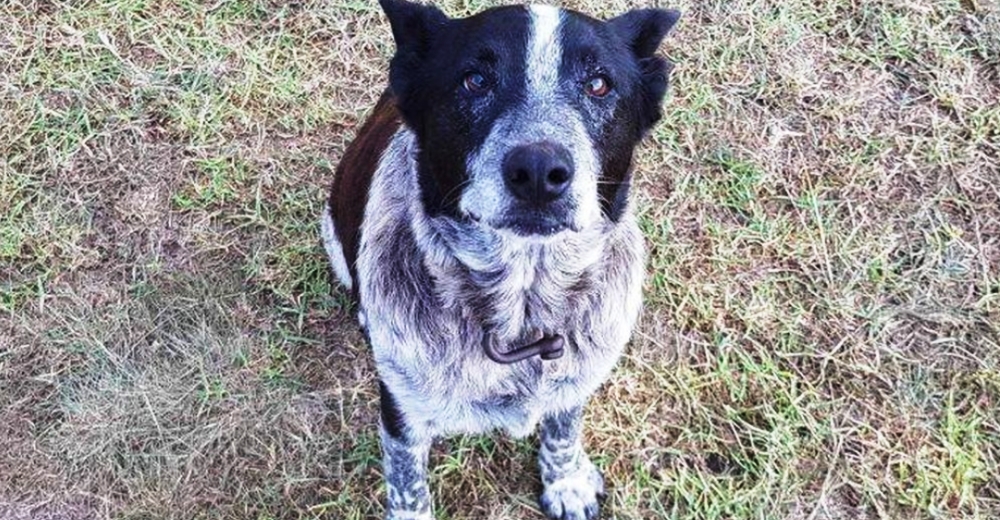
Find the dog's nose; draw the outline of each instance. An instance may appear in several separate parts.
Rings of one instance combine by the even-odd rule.
[[[503,177],[508,190],[517,198],[524,201],[543,204],[556,200],[566,192],[573,177],[573,163],[568,150],[560,145],[548,142],[541,142],[515,147],[506,154],[503,163]]]

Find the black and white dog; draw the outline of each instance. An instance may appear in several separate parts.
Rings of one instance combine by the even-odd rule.
[[[551,518],[595,519],[604,479],[581,447],[582,408],[615,366],[640,312],[644,257],[643,240],[629,204],[632,151],[659,116],[671,66],[654,52],[680,13],[656,9],[634,10],[607,21],[550,6],[505,6],[462,19],[451,19],[433,7],[401,0],[379,0],[391,24],[397,50],[390,67],[389,86],[341,160],[322,221],[324,244],[337,277],[356,297],[360,319],[375,356],[381,387],[381,435],[388,500],[387,519],[429,519],[433,517],[427,481],[427,453],[434,437],[501,428],[516,436],[528,435],[540,424],[541,509]]]

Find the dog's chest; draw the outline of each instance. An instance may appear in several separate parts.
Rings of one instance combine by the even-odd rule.
[[[514,255],[481,272],[433,272],[424,261],[407,262],[409,246],[385,244],[379,281],[369,281],[364,306],[369,326],[369,335],[381,375],[410,416],[423,418],[431,431],[472,432],[499,427],[517,435],[527,435],[545,412],[579,405],[610,372],[625,343],[637,312],[608,313],[607,300],[620,299],[624,304],[630,295],[623,293],[631,284],[614,285],[589,270],[571,271],[547,250]],[[566,352],[560,359],[544,361],[537,357],[510,364],[500,364],[487,358],[483,343],[493,341],[503,351],[536,341],[543,334],[562,334]]]
[[[458,341],[452,346],[459,353],[442,355],[439,362],[418,367],[406,377],[412,381],[421,381],[419,394],[413,396],[419,401],[423,401],[425,410],[417,415],[432,423],[432,429],[472,432],[493,428],[501,428],[517,436],[528,435],[543,414],[549,411],[577,406],[602,381],[620,353],[620,346],[605,344],[600,345],[587,341],[592,331],[583,330],[567,333],[565,356],[555,360],[545,360],[535,357],[510,364],[501,364],[486,358],[478,341]],[[464,337],[481,339],[483,332],[469,330]],[[446,366],[445,370],[435,370],[434,366]]]

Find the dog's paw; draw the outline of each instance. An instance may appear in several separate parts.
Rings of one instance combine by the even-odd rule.
[[[540,498],[540,503],[542,510],[550,519],[559,520],[593,520],[598,518],[600,508],[599,499],[604,497],[604,482],[601,474],[594,464],[584,457],[584,461],[577,470],[545,486],[544,490]]]
[[[409,511],[390,511],[385,515],[385,520],[434,520],[434,515],[428,511],[421,512]]]

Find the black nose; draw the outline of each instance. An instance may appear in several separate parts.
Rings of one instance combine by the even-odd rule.
[[[573,176],[573,164],[568,150],[560,145],[548,142],[542,142],[518,146],[509,151],[503,160],[503,177],[508,190],[517,198],[524,201],[543,204],[556,200],[567,191]]]

